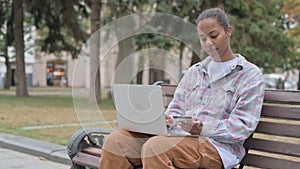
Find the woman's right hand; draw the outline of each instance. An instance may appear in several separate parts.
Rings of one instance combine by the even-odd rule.
[[[173,120],[169,115],[165,115],[166,122],[167,126],[173,126],[174,125],[174,121]]]

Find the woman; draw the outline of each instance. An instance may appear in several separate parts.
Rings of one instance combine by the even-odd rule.
[[[209,56],[201,62],[194,65],[188,70],[179,84],[174,94],[174,98],[166,111],[166,121],[170,128],[180,128],[193,135],[199,135],[199,137],[175,137],[153,136],[141,133],[135,133],[124,130],[120,130],[108,136],[104,144],[100,166],[103,169],[109,168],[122,169],[132,168],[137,165],[143,165],[144,169],[202,168],[209,168],[213,169],[230,168],[238,164],[243,157],[245,152],[243,145],[245,139],[249,137],[255,129],[259,121],[263,101],[264,91],[264,86],[262,74],[259,68],[247,61],[244,57],[239,54],[234,54],[230,45],[230,38],[232,34],[228,15],[221,8],[212,8],[202,12],[197,19],[197,26],[202,47]],[[192,116],[193,120],[178,122],[174,121],[174,115],[179,116]]]

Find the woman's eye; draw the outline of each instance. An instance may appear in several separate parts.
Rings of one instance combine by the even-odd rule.
[[[213,39],[217,38],[217,36],[219,35],[214,35],[210,37]]]

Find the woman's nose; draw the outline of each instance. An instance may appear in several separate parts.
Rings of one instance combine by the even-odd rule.
[[[206,45],[209,46],[213,45],[213,41],[212,40],[208,38],[206,42]]]

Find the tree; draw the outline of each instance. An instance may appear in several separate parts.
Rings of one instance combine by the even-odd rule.
[[[194,23],[197,17],[201,10],[210,7],[215,6],[217,6],[221,3],[218,1],[206,1],[196,0],[192,2],[194,3],[187,3],[183,1],[173,1],[171,0],[164,3],[160,2],[162,1],[157,1],[157,6],[156,11],[159,12],[172,14],[185,19],[189,22]],[[179,64],[179,78],[181,78],[182,68],[182,64],[181,66],[183,55],[183,51],[185,47],[185,45],[181,42],[176,42],[180,44],[173,43],[173,47],[179,48],[179,59],[180,57]],[[193,53],[190,65],[192,65],[200,61],[201,59],[199,55],[194,52],[196,51],[192,51]],[[177,29],[181,31],[185,28],[181,27],[184,25],[177,25]],[[184,35],[188,37],[183,37],[183,38],[188,39],[193,39],[193,38],[187,36],[190,34],[186,34]]]
[[[11,66],[8,54],[8,47],[13,45],[13,34],[12,23],[13,19],[12,8],[12,4],[11,0],[5,0],[0,2],[0,7],[1,5],[0,12],[0,36],[2,37],[3,41],[0,42],[0,45],[2,53],[0,55],[5,58],[6,71],[4,87],[4,89],[8,89],[10,88],[11,76]]]
[[[168,50],[176,43],[174,43],[175,39],[172,40],[161,35],[159,35],[160,29],[165,29],[163,28],[149,28],[153,30],[156,30],[157,34],[150,34],[152,35],[146,34],[140,35],[123,39],[120,37],[124,36],[121,29],[117,29],[117,38],[119,39],[118,48],[118,56],[116,66],[116,69],[125,58],[130,59],[128,56],[136,50],[138,50],[149,47],[154,46]],[[148,11],[150,12],[152,11],[165,12],[158,10],[162,5],[160,7],[160,1],[146,0],[140,1],[136,0],[124,1],[117,0],[113,0],[107,2],[106,6],[109,12],[107,12],[105,17],[101,19],[104,23],[116,18],[120,18],[121,17],[132,13],[136,13]],[[133,62],[126,61],[122,63],[122,69],[127,69],[118,72],[115,76],[115,83],[130,83],[135,82],[135,79],[130,79],[134,76],[132,75],[133,71],[132,68],[134,67]],[[121,23],[121,25],[117,26],[123,29],[133,29],[139,23],[136,23],[133,18],[132,20],[128,19],[126,23]],[[164,9],[168,9],[169,5],[170,5],[171,1],[163,2]],[[141,82],[142,77],[140,72],[137,77],[137,82]],[[139,59],[139,62],[144,62],[143,59]],[[144,63],[140,63],[141,66]],[[125,63],[128,66],[124,66]],[[195,4],[194,2],[190,4]],[[152,4],[159,4],[155,5]]]
[[[275,67],[282,67],[282,63],[284,59],[291,55],[289,48],[293,43],[292,39],[288,38],[284,32],[283,24],[281,21],[281,15],[279,11],[280,5],[280,1],[262,1],[257,0],[253,1],[238,1],[230,3],[226,3],[225,7],[230,13],[232,17],[231,19],[234,29],[232,45],[233,45],[233,50],[238,51],[245,55],[251,61],[257,65],[264,68],[264,72],[273,72]]]
[[[128,20],[128,22],[121,23],[117,22],[117,26],[116,31],[115,33],[118,40],[118,53],[117,60],[115,68],[117,68],[120,64],[127,57],[135,51],[135,41],[134,37],[129,37],[125,39],[121,39],[124,37],[123,30],[121,29],[134,29],[134,27],[137,23],[136,24],[134,20]],[[107,2],[107,8],[108,6],[110,12],[108,14],[103,20],[105,22],[114,18],[119,18],[127,15],[131,13],[132,13],[134,6],[139,3],[137,0],[125,1],[116,0],[112,0]],[[128,64],[122,68],[124,69],[124,70],[116,72],[114,77],[115,83],[130,83],[132,79],[131,79],[133,75],[133,67],[134,67],[132,62],[126,62],[123,64]]]
[[[299,53],[300,47],[300,0],[288,1],[290,0],[284,0],[284,1],[283,5],[281,9],[281,13],[284,17],[283,16],[283,20],[286,26],[287,34],[292,38],[295,40],[295,45],[290,47],[289,49],[292,50],[296,51],[295,53],[286,59],[286,61],[292,69],[293,68],[298,68],[299,74],[298,86],[298,90],[300,90],[300,51]]]
[[[37,37],[36,42],[37,46],[41,46],[41,50],[50,53],[58,53],[62,51],[66,51],[72,54],[73,58],[77,58],[77,53],[80,51],[81,45],[87,38],[88,34],[85,30],[87,26],[84,26],[82,19],[89,17],[88,10],[87,8],[91,5],[89,0],[59,1],[42,1],[24,0],[24,1],[18,11],[14,10],[15,14],[10,14],[11,9],[10,6],[11,3],[15,4],[15,2],[11,0],[6,0],[1,2],[1,11],[0,24],[2,28],[5,27],[5,29],[2,29],[0,35],[3,36],[4,41],[2,41],[1,47],[4,52],[0,55],[5,57],[7,70],[6,85],[4,85],[9,87],[10,77],[10,66],[7,54],[7,48],[11,45],[15,38],[17,47],[18,45],[17,56],[17,69],[21,72],[26,73],[24,72],[21,64],[20,59],[24,58],[24,48],[21,51],[22,43],[24,47],[24,42],[18,41],[24,37],[24,30],[23,23],[27,22],[28,18],[32,17],[34,21],[34,25],[38,28],[39,35]],[[16,76],[19,86],[24,81],[26,84],[26,77],[19,77],[21,74],[17,72]],[[14,29],[14,33],[12,35],[12,22],[14,18],[14,27],[19,28],[20,29]],[[15,17],[16,14],[20,15],[22,10],[26,9],[27,10],[22,12],[22,19],[19,16]],[[16,23],[20,24],[23,22],[20,28],[18,27]],[[24,21],[24,14],[27,14]],[[27,85],[23,85],[27,89]],[[17,4],[20,4],[18,0]],[[23,29],[23,32],[19,31]],[[31,15],[28,16],[29,12]],[[18,35],[18,37],[14,36]]]
[[[13,24],[14,30],[14,35],[15,39],[14,43],[16,51],[16,96],[28,96],[28,92],[27,87],[25,70],[24,51],[24,39],[23,20],[23,0],[13,0],[13,8],[14,20]]]
[[[120,16],[132,13],[149,12],[158,12],[170,14],[176,14],[176,15],[180,14],[180,17],[185,18],[188,12],[193,11],[192,13],[196,12],[192,9],[199,7],[197,6],[203,2],[198,0],[191,3],[185,3],[174,1],[169,1],[171,0],[166,1],[146,0],[142,1],[132,0],[128,2],[130,3],[126,3],[122,1],[110,1],[109,3],[112,8],[112,11],[118,11],[116,18],[120,17]],[[184,49],[178,40],[170,38],[159,34],[166,29],[174,30],[173,25],[168,25],[165,23],[161,23],[165,25],[158,27],[148,27],[151,31],[157,33],[147,34],[143,34],[132,37],[120,42],[119,45],[119,55],[117,63],[117,66],[124,58],[130,54],[135,50],[140,50],[146,48],[152,47],[156,47],[167,50],[179,48],[182,55],[183,48]],[[132,25],[137,24],[132,21],[134,23],[124,23],[123,28],[131,28],[132,30]],[[141,82],[142,75],[139,71],[137,82]],[[139,58],[139,65],[144,65],[142,62],[145,60]],[[176,25],[176,28],[181,29],[185,29],[180,25]],[[120,78],[117,77],[116,79],[119,80],[127,76],[120,76]],[[180,13],[184,7],[184,14]],[[154,22],[160,19],[154,18]],[[129,65],[126,67],[130,68],[133,67]],[[126,48],[123,44],[127,44]],[[182,5],[179,8],[178,4]],[[186,37],[187,40],[191,37]],[[151,23],[151,20],[148,22]]]
[[[246,1],[237,0],[227,1],[222,0],[212,1],[207,0],[203,1],[194,0],[194,3],[187,3],[184,1],[177,1],[170,0],[166,1],[156,1],[157,5],[157,11],[176,15],[189,21],[195,24],[195,21],[200,12],[208,8],[215,7],[219,7],[224,8],[225,11],[231,15],[231,24],[234,30],[232,39],[231,40],[233,50],[238,52],[246,56],[248,60],[249,60],[261,67],[265,67],[264,71],[273,71],[276,66],[282,66],[281,64],[284,59],[291,55],[290,47],[294,42],[284,34],[284,29],[279,10],[281,6],[281,1],[276,0],[268,1],[262,1],[258,0]],[[194,54],[192,60],[192,64],[199,61],[199,57]]]
[[[90,63],[90,74],[91,72],[90,79],[90,102],[95,102],[100,104],[101,102],[101,91],[100,70],[100,62],[99,58],[100,42],[100,37],[99,33],[100,23],[101,2],[101,1],[102,0],[92,0],[91,13],[91,33],[92,35],[90,45],[90,54],[91,58]]]
[[[90,5],[90,0],[77,0],[45,1],[25,0],[27,12],[31,13],[34,20],[34,24],[37,28],[39,33],[36,43],[40,46],[42,51],[55,54],[64,51],[71,53],[72,57],[76,58],[81,48],[82,43],[86,41],[89,35],[85,30],[89,28],[85,25],[85,19],[89,17],[88,9]]]
[[[194,23],[199,13],[205,9],[212,7],[223,7],[231,16],[231,24],[234,29],[234,34],[231,42],[234,51],[239,52],[247,57],[247,59],[264,68],[265,71],[273,71],[274,67],[280,65],[284,59],[288,57],[291,53],[289,49],[293,42],[284,33],[284,29],[280,14],[278,11],[281,6],[280,0],[262,1],[257,0],[249,1],[244,1],[238,0],[228,1],[220,0],[214,1],[204,0],[194,0],[193,3],[186,3],[185,1],[169,0],[164,1],[154,0],[141,0],[143,1],[133,0],[124,1],[116,0],[112,0],[105,3],[105,16],[101,19],[104,24],[112,20],[135,12],[154,11],[177,15],[182,18],[193,23]],[[159,36],[154,36],[150,37],[146,34],[147,43],[142,44],[140,40],[134,40],[142,37],[128,38],[119,43],[118,61],[117,66],[124,58],[124,57],[133,52],[134,50],[143,48],[143,45],[158,45],[157,40]],[[170,45],[172,49],[177,48],[181,54],[184,48],[180,42],[171,42],[166,38],[159,45],[163,44]],[[194,53],[192,61],[194,63],[200,60]],[[127,23],[132,26],[133,23]]]

